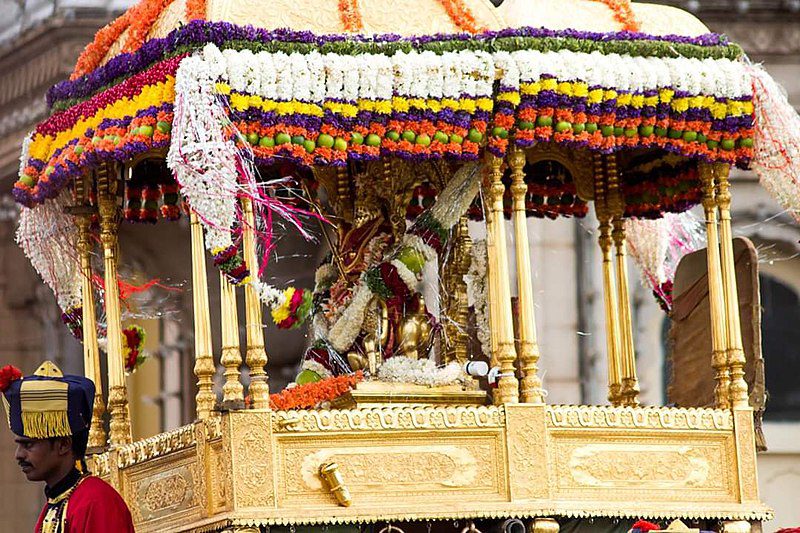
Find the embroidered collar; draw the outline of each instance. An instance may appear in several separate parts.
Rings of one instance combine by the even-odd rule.
[[[82,475],[76,468],[73,468],[66,476],[52,487],[45,487],[44,491],[46,496],[51,503],[55,503],[54,500],[59,500],[61,496],[70,492],[70,490],[76,486],[81,479]]]

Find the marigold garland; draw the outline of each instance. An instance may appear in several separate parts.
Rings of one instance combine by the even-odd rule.
[[[486,28],[478,24],[473,14],[461,0],[439,0],[439,3],[443,6],[451,20],[461,29],[470,33],[478,33],[486,30]]]
[[[140,0],[139,3],[131,8],[129,17],[131,21],[126,35],[126,39],[122,51],[125,52],[132,52],[138,50],[145,41],[152,27],[162,12],[173,0]]]
[[[270,396],[270,407],[274,410],[309,409],[317,407],[320,403],[333,400],[354,388],[357,383],[363,380],[363,372],[359,371],[355,373],[334,377],[284,390]]]
[[[615,20],[620,23],[624,31],[635,32],[639,31],[640,25],[630,5],[630,0],[594,0],[602,3],[611,9]]]
[[[186,17],[188,21],[199,20],[205,20],[206,16],[206,0],[187,0],[186,5]]]
[[[363,29],[363,23],[358,4],[358,0],[339,0],[338,5],[341,20],[345,31],[350,32],[357,32]]]
[[[97,68],[105,57],[114,42],[118,40],[121,35],[130,24],[130,11],[126,11],[125,13],[102,28],[97,32],[93,41],[87,45],[80,55],[70,76],[70,80],[74,80],[87,74]]]

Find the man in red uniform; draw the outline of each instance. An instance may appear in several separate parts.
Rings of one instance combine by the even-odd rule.
[[[65,375],[50,361],[42,364],[32,376],[23,377],[19,370],[8,365],[0,370],[0,389],[10,428],[16,436],[17,449],[15,457],[28,481],[44,481],[47,501],[40,515],[35,533],[134,533],[130,512],[123,499],[112,487],[102,480],[86,473],[84,458],[87,446],[95,389],[93,381],[79,376]]]

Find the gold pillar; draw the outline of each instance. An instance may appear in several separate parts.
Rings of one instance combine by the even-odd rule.
[[[612,221],[612,239],[614,243],[616,252],[616,280],[619,326],[619,342],[620,400],[623,405],[635,406],[639,405],[638,395],[639,391],[634,344],[629,292],[624,223],[624,200],[620,186],[617,165],[616,154],[605,155],[607,186],[607,201],[611,209]]]
[[[598,241],[601,249],[602,261],[602,271],[604,294],[604,305],[606,321],[606,336],[608,367],[609,401],[616,406],[620,403],[621,380],[620,349],[620,333],[618,321],[618,310],[611,253],[612,243],[612,233],[611,217],[607,200],[605,172],[602,154],[594,153],[593,158],[595,193],[595,210],[599,225],[599,236]]]
[[[734,408],[743,407],[749,407],[748,394],[748,388],[744,376],[745,355],[743,349],[739,311],[739,303],[734,261],[732,237],[730,207],[731,203],[730,186],[728,176],[730,165],[717,163],[713,166],[717,188],[717,199],[720,215],[720,234],[721,262],[724,292],[727,347],[727,361],[730,377],[729,394],[730,406]]]
[[[468,342],[467,325],[469,312],[466,282],[464,278],[470,269],[472,244],[468,229],[468,218],[463,215],[454,229],[453,240],[449,261],[444,265],[441,292],[444,313],[449,319],[444,324],[446,335],[444,350],[446,362],[456,361],[462,364],[468,360]]]
[[[498,335],[495,360],[500,364],[500,374],[494,396],[495,404],[515,403],[519,402],[519,383],[515,374],[516,351],[514,341],[507,249],[506,245],[505,224],[503,213],[503,198],[505,187],[502,181],[502,159],[490,155],[491,179],[489,188],[492,214],[492,235],[494,243],[494,258],[489,256],[489,263],[497,267],[491,269],[491,274],[494,278],[494,283],[489,285],[490,292],[493,287],[497,291],[489,296],[489,304],[494,321],[493,327],[498,327],[492,333]]]
[[[518,297],[519,353],[521,375],[521,399],[525,403],[543,404],[542,383],[538,375],[538,363],[540,355],[536,332],[531,266],[530,249],[528,240],[525,198],[527,187],[524,180],[525,152],[518,148],[512,148],[508,158],[511,169],[514,225],[515,231],[515,250],[517,273]]]
[[[97,333],[94,296],[92,282],[90,229],[92,209],[88,204],[88,188],[90,184],[90,177],[85,175],[75,181],[75,189],[77,204],[73,210],[78,228],[78,249],[80,257],[82,290],[82,328],[84,367],[85,376],[92,380],[96,389],[93,406],[93,410],[87,448],[91,451],[101,451],[106,447],[107,437],[103,424],[103,417],[105,410]]]
[[[493,307],[492,300],[497,293],[497,287],[495,286],[496,276],[496,248],[494,240],[494,216],[492,212],[492,201],[490,195],[486,194],[486,199],[484,207],[484,213],[486,224],[486,239],[485,239],[487,258],[486,270],[487,280],[487,308],[490,336],[490,367],[494,368],[499,366],[499,361],[497,360],[498,346],[498,337],[499,327],[497,321],[497,313]]]
[[[711,165],[704,163],[700,163],[699,169],[702,182],[704,195],[702,204],[705,210],[707,238],[707,273],[709,297],[712,345],[712,364],[715,374],[715,407],[726,409],[730,407],[729,396],[730,377],[727,362],[727,329],[720,257],[719,239],[717,231],[717,213],[713,169]]]
[[[223,402],[227,408],[242,408],[244,404],[243,387],[240,380],[240,373],[239,369],[242,363],[239,340],[237,304],[236,299],[236,289],[220,271],[222,349],[220,362],[224,367],[225,382],[223,386]]]
[[[192,266],[192,284],[194,327],[195,357],[194,372],[197,378],[198,391],[196,397],[196,415],[198,419],[202,420],[210,417],[214,408],[216,397],[213,388],[213,378],[215,371],[212,348],[207,275],[206,271],[205,252],[203,230],[197,215],[192,211],[190,215]]]
[[[246,362],[250,370],[250,380],[249,391],[253,407],[257,409],[269,409],[269,392],[268,377],[264,368],[268,359],[265,347],[265,342],[262,321],[262,309],[261,302],[252,284],[247,284],[245,288],[246,331],[247,335]],[[255,237],[255,220],[252,202],[249,198],[242,198],[241,202],[244,215],[243,239],[244,257],[252,276],[256,276],[258,271],[258,262],[256,254]]]
[[[119,221],[119,210],[116,197],[118,180],[114,172],[115,166],[104,165],[97,172],[98,202],[101,229],[100,236],[103,248],[104,262],[105,303],[107,323],[107,338],[108,376],[109,390],[108,407],[110,414],[110,443],[112,447],[131,443],[131,433],[122,349],[122,332],[117,270],[117,233]]]

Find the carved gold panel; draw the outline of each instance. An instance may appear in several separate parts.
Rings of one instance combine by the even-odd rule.
[[[743,502],[759,502],[754,428],[753,413],[751,408],[744,409],[736,409],[734,412],[735,432],[737,444],[737,457],[740,497]]]
[[[507,500],[505,480],[503,440],[500,431],[466,435],[420,434],[406,433],[387,435],[325,435],[324,439],[289,437],[282,437],[277,440],[279,506],[319,504],[335,506],[335,502],[318,475],[319,466],[330,461],[337,463],[344,481],[353,498],[353,507],[374,505],[381,506],[390,498],[395,506],[413,506],[417,502],[448,501],[478,498],[483,501]]]
[[[247,411],[231,412],[228,416],[230,467],[233,477],[233,496],[235,508],[250,507],[275,507],[275,497],[272,456],[273,450],[271,434],[271,412]]]
[[[205,489],[202,473],[198,468],[195,451],[191,449],[172,454],[122,470],[123,484],[131,512],[137,531],[162,531],[169,530],[171,525],[198,519],[202,511],[199,504],[199,496]]]
[[[731,433],[693,432],[648,433],[641,431],[574,431],[550,430],[549,460],[552,470],[551,486],[555,498],[586,500],[656,502],[736,501],[735,444]]]
[[[220,441],[209,443],[209,453],[207,457],[208,463],[211,473],[211,494],[212,500],[211,507],[215,513],[225,511],[231,507],[230,494],[232,481],[231,477],[230,454],[225,452],[225,447],[220,439]]]
[[[506,406],[507,438],[511,492],[512,500],[546,498],[549,493],[548,482],[547,437],[544,405],[525,405],[520,404]]]

